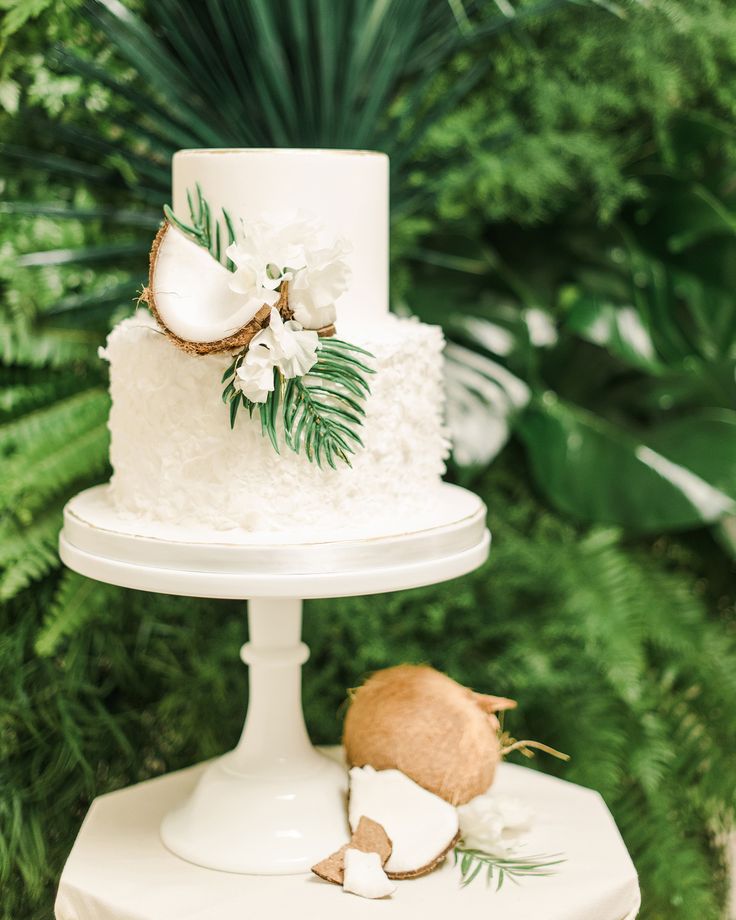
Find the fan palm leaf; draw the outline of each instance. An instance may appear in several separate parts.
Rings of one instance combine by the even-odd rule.
[[[395,219],[403,219],[426,200],[406,180],[415,152],[431,126],[471,93],[488,71],[488,57],[480,53],[469,66],[457,55],[528,19],[553,12],[568,0],[543,0],[521,3],[514,18],[474,0],[354,0],[344,3],[292,0],[163,0],[134,7],[118,0],[87,0],[82,6],[88,22],[106,48],[104,55],[65,45],[51,48],[47,62],[56,71],[102,88],[112,99],[104,120],[82,111],[50,120],[36,110],[22,107],[15,121],[15,134],[0,146],[0,157],[13,165],[21,181],[0,205],[14,220],[48,219],[84,228],[82,243],[19,252],[9,282],[20,272],[56,272],[55,288],[73,278],[61,296],[32,295],[26,305],[36,316],[32,325],[0,316],[0,360],[11,369],[57,367],[76,377],[95,360],[95,346],[114,317],[130,310],[143,276],[151,232],[170,193],[170,158],[177,148],[197,146],[314,146],[382,149],[392,156],[392,196]],[[33,519],[49,501],[60,501],[81,484],[105,473],[104,399],[97,388],[101,371],[93,372],[90,389],[75,383],[66,399],[48,406],[17,397],[1,438],[17,433],[13,454],[3,461],[7,474],[0,501],[12,524],[14,503]],[[22,576],[5,583],[7,592],[49,569],[44,542],[35,540],[41,550]],[[57,191],[54,200],[38,197],[24,180],[36,175]],[[49,433],[56,425],[64,443],[44,446],[35,438],[40,418]],[[447,90],[436,89],[436,73],[450,66],[456,73]],[[82,406],[95,406],[95,422],[86,426]],[[114,275],[90,282],[91,275],[110,271]]]

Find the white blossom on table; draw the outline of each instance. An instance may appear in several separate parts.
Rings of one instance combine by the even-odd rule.
[[[500,858],[511,855],[524,840],[533,820],[533,811],[521,800],[489,790],[466,804],[458,807],[460,830],[464,847],[478,850]]]

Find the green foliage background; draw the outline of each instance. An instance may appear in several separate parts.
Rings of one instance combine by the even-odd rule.
[[[88,803],[97,794],[219,753],[238,738],[246,687],[237,652],[246,632],[242,605],[147,595],[100,585],[59,569],[56,544],[62,505],[78,488],[107,479],[106,377],[95,350],[112,323],[131,309],[161,206],[169,196],[169,155],[180,146],[301,145],[376,147],[392,153],[394,307],[443,324],[448,335],[448,399],[458,449],[450,475],[479,492],[488,503],[495,548],[487,566],[460,582],[392,596],[308,603],[304,634],[313,651],[305,672],[306,715],[315,741],[337,741],[345,688],[398,659],[430,662],[464,683],[522,701],[507,725],[517,737],[538,737],[572,754],[570,764],[533,764],[600,790],[612,809],[640,872],[647,920],[722,917],[727,881],[722,844],[736,801],[736,667],[734,570],[736,471],[735,135],[736,10],[725,0],[515,4],[418,0],[375,3],[149,0],[71,2],[0,0],[0,157],[3,161],[0,256],[0,918],[50,918],[55,881]]]

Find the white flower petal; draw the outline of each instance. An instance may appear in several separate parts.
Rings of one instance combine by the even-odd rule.
[[[302,376],[308,372],[316,362],[319,338],[316,332],[303,329],[299,323],[292,320],[285,323],[276,309],[272,308],[269,327],[257,336],[271,348],[274,361],[286,378]]]
[[[477,849],[490,854],[503,856],[514,852],[523,839],[526,832],[530,829],[534,813],[524,802],[489,791],[458,808],[458,813],[463,841],[467,847]]]
[[[262,330],[251,342],[244,359],[236,373],[235,385],[247,398],[256,403],[265,402],[269,394],[274,388],[274,368],[275,364],[273,351],[265,345],[256,342],[257,337],[268,330]]]
[[[321,308],[316,307],[307,300],[290,298],[290,305],[294,312],[294,319],[305,328],[310,330],[317,329],[334,324],[336,319],[336,309],[333,303]]]

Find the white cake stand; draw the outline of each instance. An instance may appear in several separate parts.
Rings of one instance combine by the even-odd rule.
[[[95,487],[76,496],[65,508],[59,551],[64,564],[83,575],[123,587],[187,596],[248,599],[249,642],[241,648],[241,659],[249,665],[249,705],[244,729],[238,747],[206,767],[192,794],[167,813],[161,825],[161,839],[172,852],[195,865],[238,873],[265,874],[300,874],[347,841],[344,768],[313,749],[307,734],[301,706],[301,666],[308,658],[308,648],[300,641],[302,599],[380,593],[446,581],[475,569],[488,557],[490,537],[485,524],[485,506],[475,494],[445,483],[428,500],[428,508],[393,533],[354,532],[340,537],[306,537],[298,543],[286,535],[173,528],[123,519],[111,505],[108,486]]]

